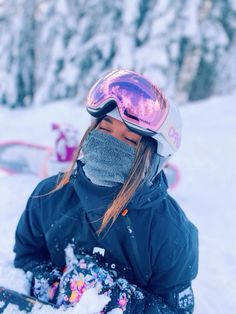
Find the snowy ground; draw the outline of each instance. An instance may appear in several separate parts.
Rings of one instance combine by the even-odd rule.
[[[198,228],[200,237],[200,262],[199,275],[193,283],[196,299],[196,314],[236,314],[236,230],[235,226],[236,210],[236,169],[235,165],[236,143],[236,109],[235,104],[236,92],[230,96],[214,98],[181,108],[184,124],[184,132],[182,148],[172,160],[181,170],[181,181],[177,188],[171,192]],[[49,127],[52,122],[69,122],[80,129],[80,137],[90,121],[86,112],[71,103],[61,102],[33,109],[10,111],[0,107],[0,141],[13,140],[22,140],[34,143],[52,146],[55,138]],[[40,178],[30,175],[18,175],[12,176],[0,175],[0,284],[27,293],[27,285],[23,272],[14,269],[12,265],[13,255],[12,250],[15,228],[20,215],[24,209],[27,198]],[[84,304],[90,304],[91,295],[84,298]],[[49,309],[35,311],[39,313],[52,313]],[[104,300],[95,301],[95,305],[99,307]],[[94,313],[86,305],[86,313]],[[83,310],[77,309],[77,313],[84,314]]]

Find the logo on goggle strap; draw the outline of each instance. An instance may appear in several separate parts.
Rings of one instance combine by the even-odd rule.
[[[181,141],[181,137],[176,129],[172,126],[169,128],[168,135],[170,139],[171,139],[174,144],[177,150],[180,146]]]

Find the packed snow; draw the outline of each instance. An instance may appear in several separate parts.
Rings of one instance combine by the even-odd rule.
[[[195,314],[231,314],[236,313],[236,247],[235,243],[236,235],[235,221],[236,215],[236,169],[235,164],[236,142],[236,92],[227,96],[213,98],[181,107],[184,128],[182,146],[172,161],[180,170],[181,179],[177,187],[170,191],[183,208],[188,216],[199,229],[200,249],[199,273],[193,284],[196,301]],[[55,139],[55,135],[51,130],[51,123],[69,123],[78,128],[80,139],[91,119],[85,110],[72,101],[61,101],[36,108],[20,109],[12,111],[0,107],[0,142],[11,140],[19,140],[42,145],[53,146]],[[12,251],[14,240],[14,234],[17,222],[25,206],[27,199],[35,186],[41,178],[31,175],[11,175],[1,172],[0,179],[0,286],[4,286],[21,292],[28,293],[29,286],[23,271],[13,268],[13,261],[14,255]],[[98,312],[108,301],[91,290],[86,293],[77,308],[68,310],[69,314],[75,313],[86,314]],[[33,313],[50,314],[57,314],[63,311],[45,307],[42,309],[36,308]],[[4,313],[17,313],[12,305]]]

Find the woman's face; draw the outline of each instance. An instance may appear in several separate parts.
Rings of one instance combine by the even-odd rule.
[[[139,134],[135,133],[128,129],[124,123],[114,118],[106,115],[96,128],[97,129],[109,134],[126,143],[132,146],[136,147],[141,139],[141,137]]]

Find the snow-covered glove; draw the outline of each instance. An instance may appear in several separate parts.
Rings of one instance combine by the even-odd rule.
[[[59,285],[62,274],[61,270],[57,268],[50,261],[49,263],[45,263],[37,266],[28,274],[29,278],[31,275],[31,295],[42,301],[47,302],[56,303],[56,301],[59,289]]]
[[[88,255],[76,257],[74,255],[69,261],[62,275],[59,287],[59,293],[57,301],[57,305],[67,307],[75,304],[79,302],[84,292],[85,291],[91,288],[95,288],[98,294],[102,294],[109,295],[109,291],[112,287],[114,283],[114,276],[107,270],[99,266],[94,259],[94,258]]]
[[[127,280],[120,278],[117,279],[117,274],[115,271],[105,267],[96,256],[83,255],[75,256],[72,248],[69,248],[66,253],[66,266],[63,272],[50,263],[41,265],[34,268],[32,282],[32,295],[40,300],[54,303],[65,308],[76,305],[80,300],[84,292],[93,287],[99,295],[103,294],[109,297],[110,301],[101,313],[143,313],[143,299],[144,297],[141,291],[137,286],[129,284]]]
[[[144,299],[145,297],[141,290],[135,285],[130,284],[127,280],[122,278],[118,278],[114,283],[108,294],[111,300],[105,308],[105,313],[107,313],[115,309],[120,309],[120,313],[144,313],[145,304]]]
[[[72,248],[68,248],[66,252],[67,260],[67,265],[62,275],[59,287],[59,292],[57,301],[57,305],[67,308],[67,307],[76,305],[80,300],[84,292],[89,289],[94,288],[99,295],[103,294],[109,297],[110,301],[101,313],[103,314],[108,313],[142,313],[144,306],[144,296],[140,289],[137,286],[129,284],[127,280],[120,278],[117,279],[116,272],[104,266],[96,256],[83,255],[77,256],[74,255]]]

